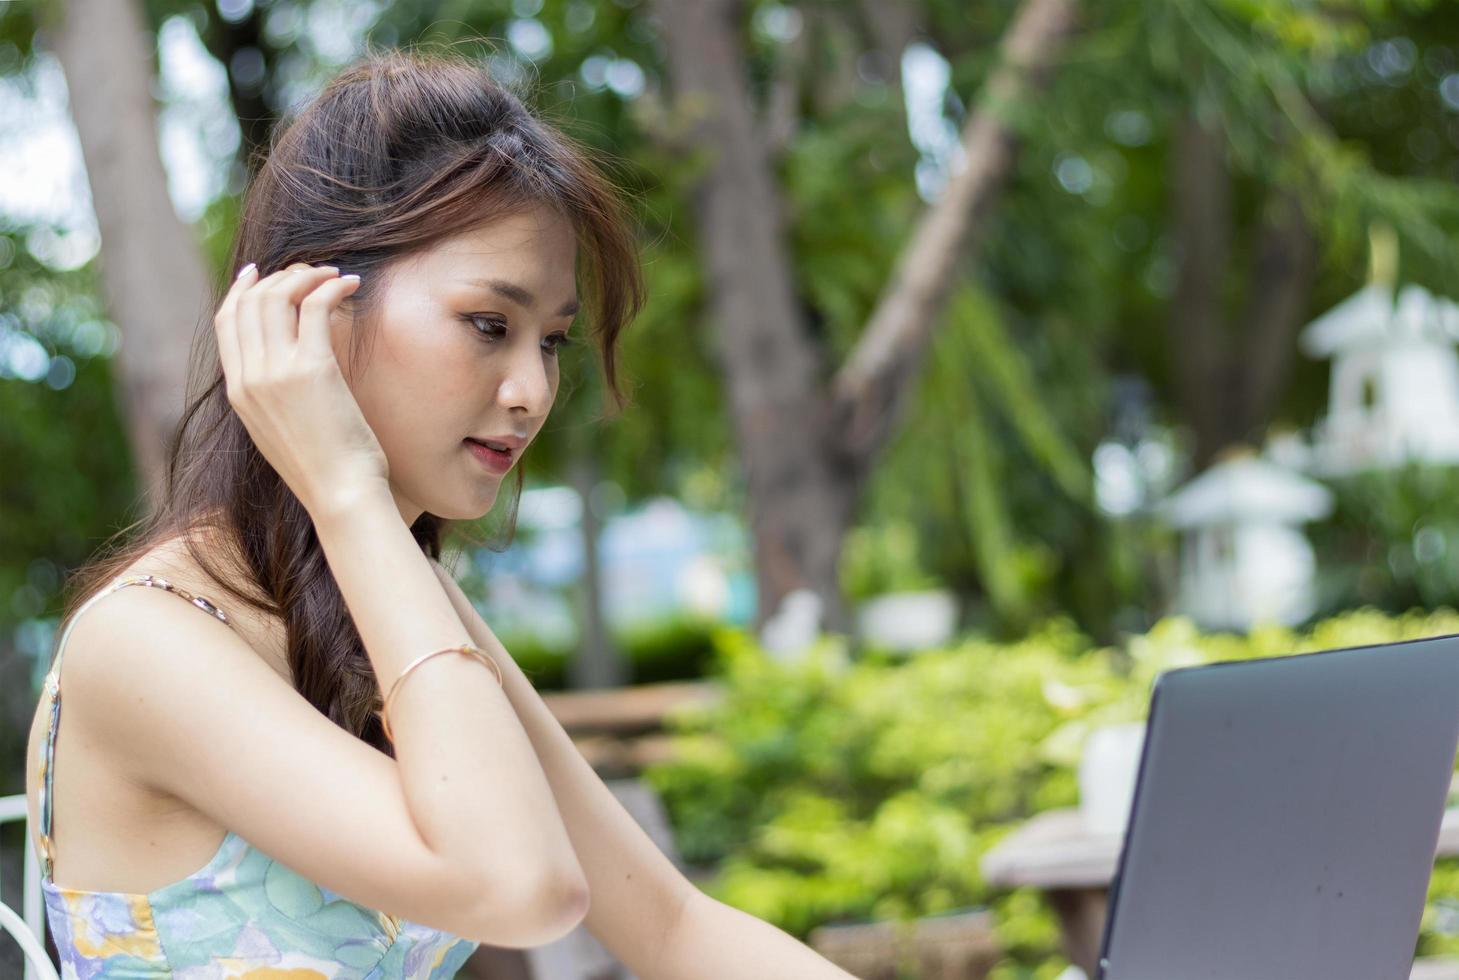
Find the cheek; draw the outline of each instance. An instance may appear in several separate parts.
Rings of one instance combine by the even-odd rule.
[[[467,433],[466,422],[458,417],[470,403],[464,398],[472,385],[481,383],[473,360],[449,331],[420,329],[394,330],[379,337],[369,364],[355,391],[362,410],[392,462],[404,463],[404,457],[430,451],[443,440],[453,444]]]

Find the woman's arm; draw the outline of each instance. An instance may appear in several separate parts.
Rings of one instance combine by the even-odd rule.
[[[517,664],[512,660],[446,568],[432,564],[456,611],[479,647],[498,656],[503,668],[505,688],[539,757],[590,885],[591,904],[584,924],[617,959],[643,980],[791,977],[813,980],[845,980],[848,976],[784,932],[705,896],[664,855],[593,770]]]
[[[696,890],[682,914],[664,949],[662,958],[650,980],[693,977],[697,980],[762,980],[767,977],[794,977],[798,980],[857,980],[852,975],[827,960],[779,928]]]
[[[588,881],[591,899],[584,925],[631,973],[646,980],[671,976],[655,968],[682,909],[697,890],[657,846],[588,763],[516,662],[510,657],[447,569],[433,562],[438,577],[461,620],[478,646],[496,656],[504,671],[504,687],[542,765]]]
[[[391,705],[390,721],[395,740],[396,763],[411,814],[428,846],[467,869],[492,869],[485,881],[512,883],[507,888],[483,888],[483,909],[525,903],[542,908],[546,941],[571,929],[585,914],[589,900],[586,881],[543,770],[505,693],[487,666],[464,654],[446,654],[423,663],[406,678]],[[472,642],[425,555],[405,525],[388,490],[383,487],[324,505],[311,514],[324,552],[385,691],[412,660],[433,650]]]

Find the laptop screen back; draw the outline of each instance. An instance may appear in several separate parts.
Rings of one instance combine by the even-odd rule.
[[[1160,676],[1155,686],[1131,818],[1110,901],[1100,976],[1108,980],[1363,980],[1408,978],[1459,739],[1459,635],[1408,642],[1175,670]]]

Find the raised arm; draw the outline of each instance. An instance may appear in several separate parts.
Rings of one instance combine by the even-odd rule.
[[[334,724],[280,677],[229,627],[161,590],[132,588],[110,594],[76,622],[68,643],[62,683],[66,706],[60,739],[101,751],[117,774],[197,810],[304,877],[352,901],[477,941],[518,948],[540,945],[571,931],[587,913],[586,883],[541,768],[511,706],[489,668],[461,654],[431,658],[410,675],[391,707],[398,757],[394,760]],[[424,556],[389,501],[361,502],[347,516],[319,522],[321,538],[377,669],[386,676],[420,651],[471,641]],[[67,817],[63,806],[57,818],[61,859],[57,877],[65,884]],[[63,762],[56,777],[63,783],[69,771]]]
[[[453,654],[433,658],[411,671],[390,706],[396,763],[413,819],[429,847],[479,874],[481,902],[498,908],[493,891],[526,898],[544,910],[543,929],[554,936],[570,930],[587,913],[588,886],[547,779],[509,699],[488,668],[468,656]],[[320,541],[382,686],[387,689],[411,660],[434,649],[473,641],[387,492],[344,501],[314,514]],[[511,664],[503,650],[486,650],[501,667]]]

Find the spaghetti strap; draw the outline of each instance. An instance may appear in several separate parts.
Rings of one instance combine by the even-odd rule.
[[[72,629],[81,616],[101,598],[124,587],[138,585],[162,589],[178,595],[231,627],[231,622],[223,610],[206,598],[175,585],[161,577],[147,574],[122,576],[114,580],[83,603],[74,613],[61,631],[51,665],[44,679],[43,697],[49,700],[47,733],[40,749],[39,771],[40,775],[39,797],[40,831],[44,880],[51,880],[53,870],[54,846],[52,831],[54,747],[61,707],[60,672],[66,641]]]

